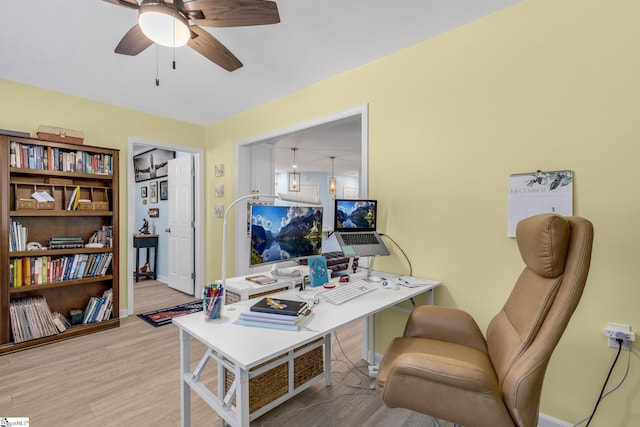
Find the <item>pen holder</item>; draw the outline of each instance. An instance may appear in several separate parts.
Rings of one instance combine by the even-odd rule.
[[[225,291],[223,290],[218,296],[214,297],[203,297],[203,310],[206,320],[212,320],[219,319],[222,315],[223,308],[224,302],[224,297]]]

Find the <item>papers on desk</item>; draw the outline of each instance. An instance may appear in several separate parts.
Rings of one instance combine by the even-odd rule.
[[[418,278],[411,276],[399,276],[397,280],[397,284],[405,287],[412,288],[422,286],[426,286],[431,284],[435,282],[427,280]]]

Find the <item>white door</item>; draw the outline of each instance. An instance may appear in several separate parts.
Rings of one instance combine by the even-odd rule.
[[[194,294],[195,273],[194,252],[194,203],[193,196],[194,192],[193,167],[193,162],[191,154],[173,159],[168,162],[168,229],[164,230],[168,233],[169,268],[168,279],[170,287],[190,295]]]

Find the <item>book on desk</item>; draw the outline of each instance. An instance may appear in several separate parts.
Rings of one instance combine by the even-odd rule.
[[[260,274],[259,275],[249,276],[245,277],[246,280],[257,284],[264,285],[268,284],[277,283],[277,279],[271,277],[266,275]]]
[[[307,308],[307,301],[297,301],[266,297],[251,306],[250,311],[268,313],[291,316],[297,316],[303,313]]]

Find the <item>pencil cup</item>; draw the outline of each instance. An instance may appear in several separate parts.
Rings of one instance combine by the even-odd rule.
[[[224,291],[222,291],[219,296],[213,297],[203,297],[203,311],[206,319],[211,320],[219,319],[222,315],[223,308],[224,302]]]

